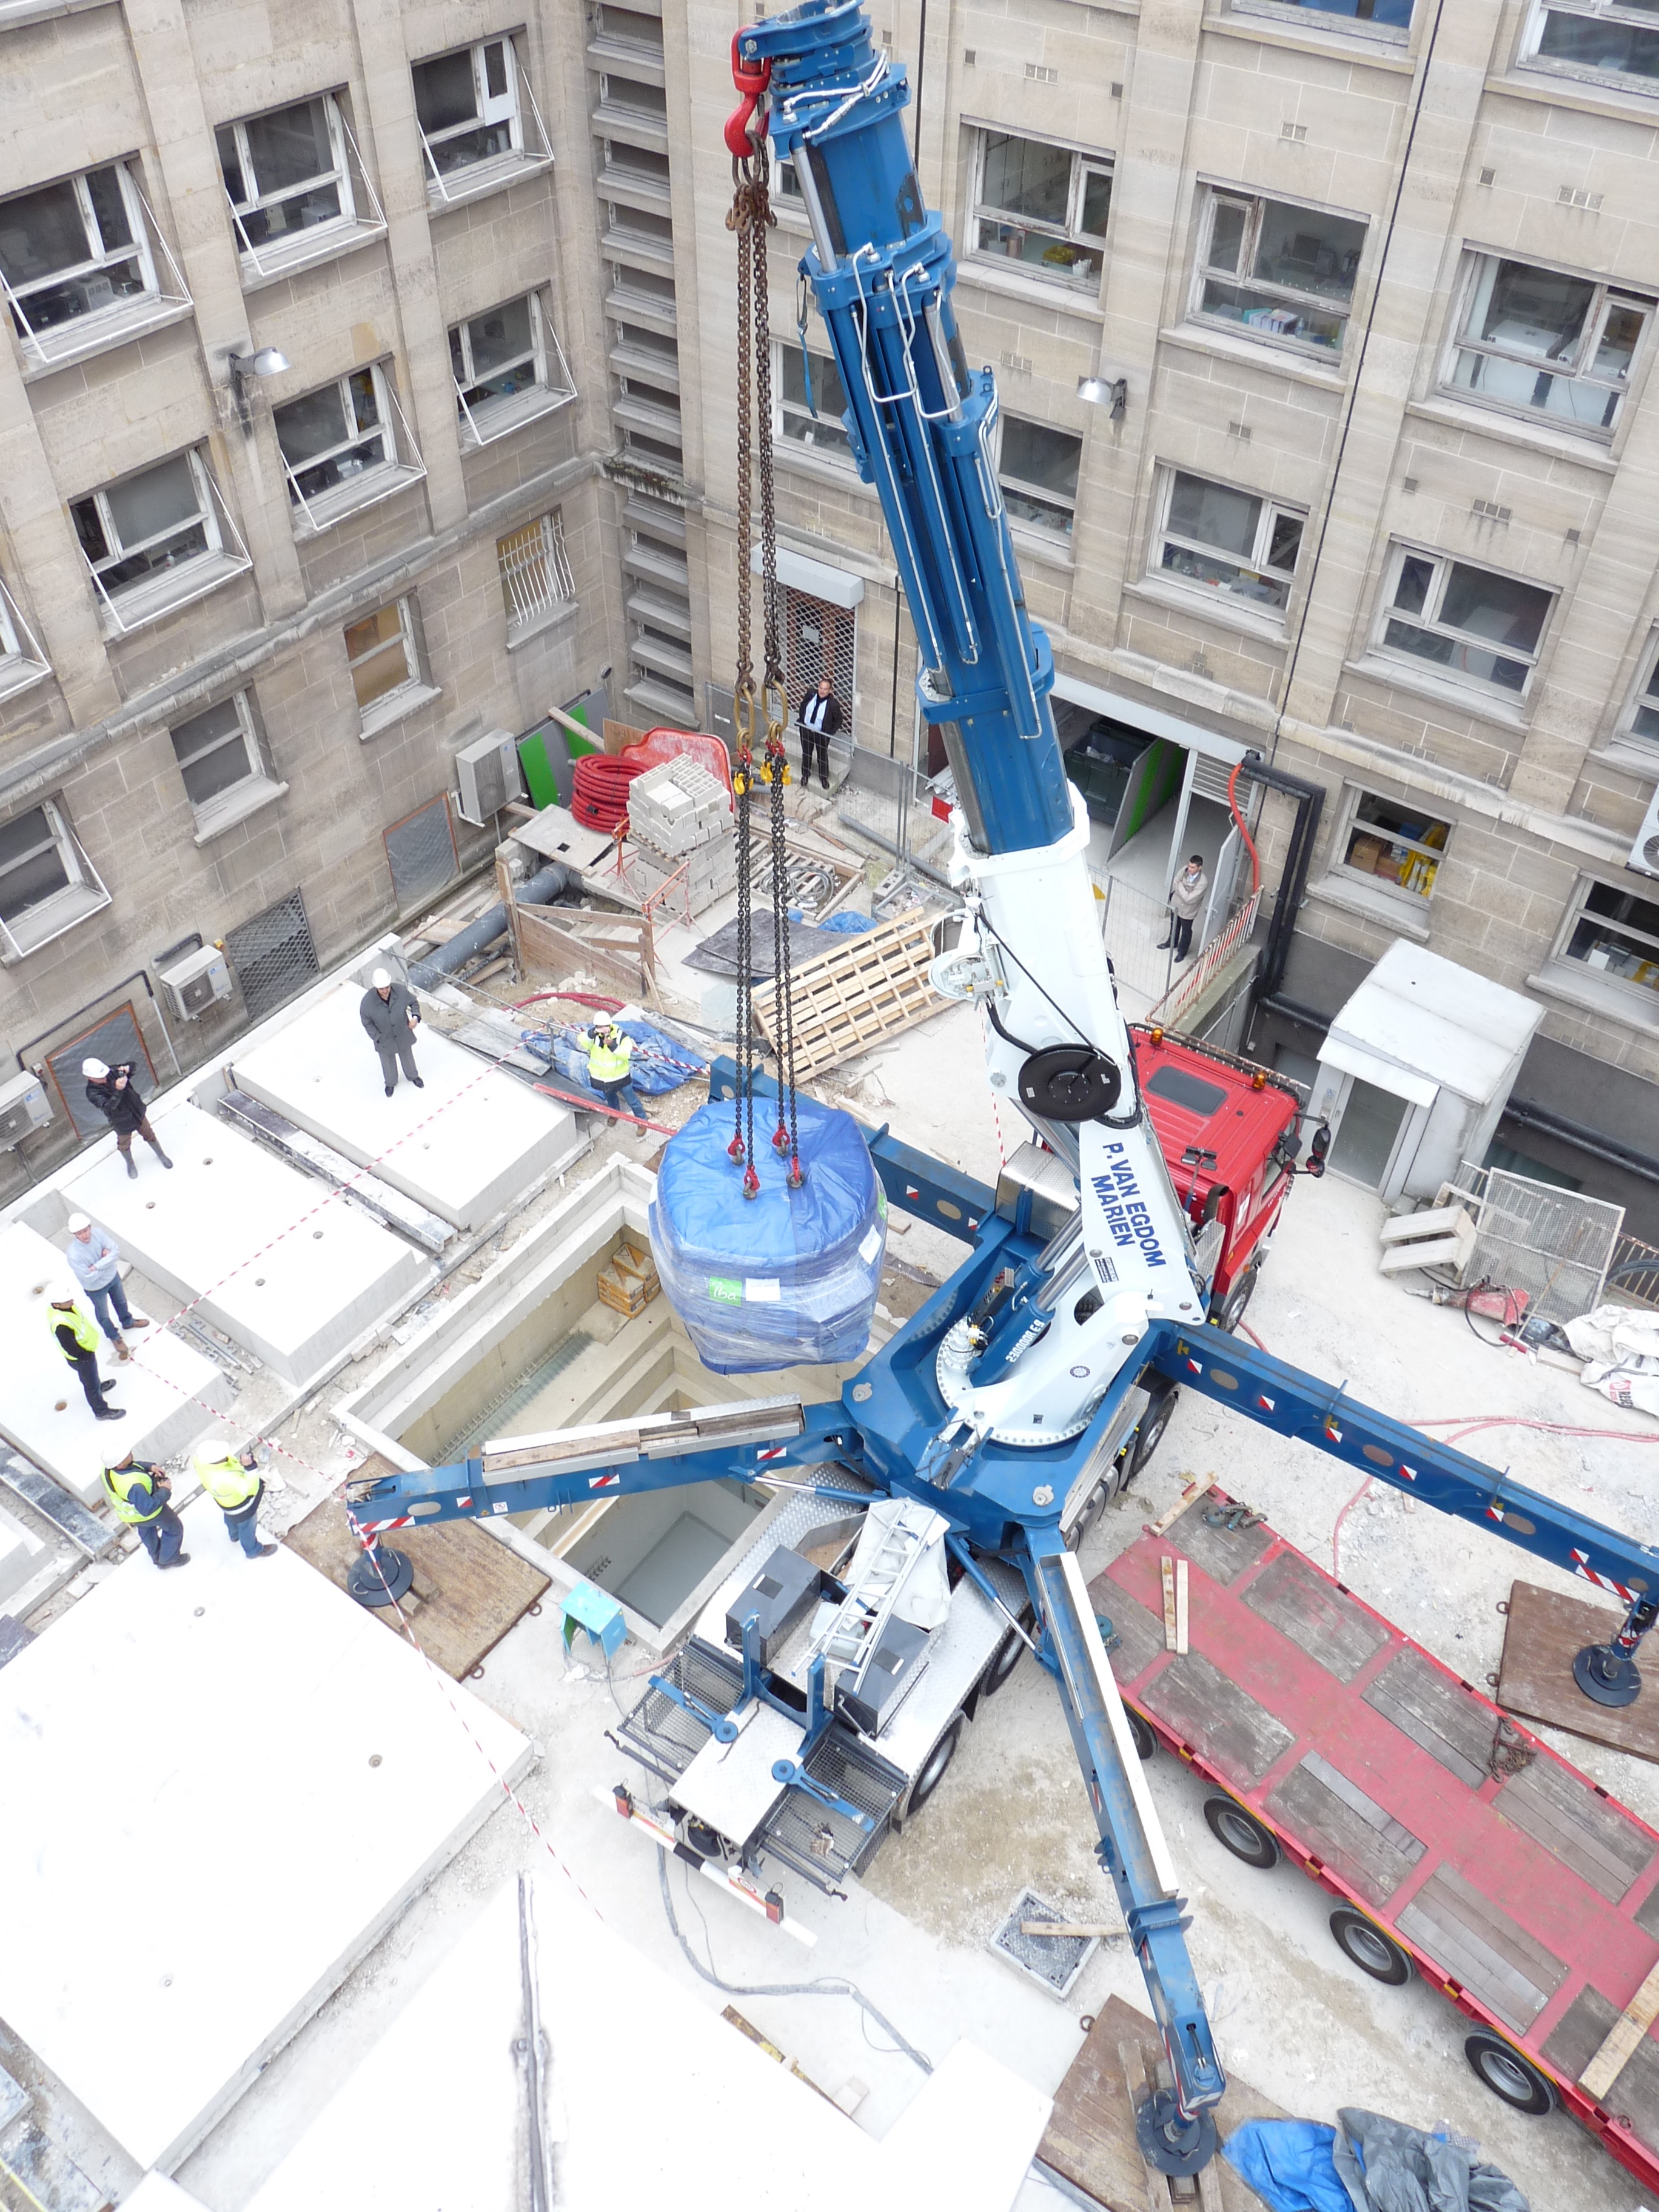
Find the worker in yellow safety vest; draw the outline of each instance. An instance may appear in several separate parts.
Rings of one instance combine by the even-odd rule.
[[[118,1520],[136,1528],[154,1564],[160,1569],[187,1565],[190,1556],[182,1550],[183,1525],[168,1502],[172,1483],[163,1469],[155,1463],[137,1461],[130,1449],[118,1462],[106,1464],[103,1472],[103,1490]]]
[[[228,1534],[250,1558],[273,1556],[277,1547],[273,1544],[261,1544],[257,1533],[257,1516],[264,1486],[258,1468],[257,1458],[251,1447],[232,1453],[211,1444],[197,1449],[192,1460],[193,1471],[204,1489],[223,1512]]]
[[[612,1112],[624,1111],[641,1121],[645,1118],[642,1107],[631,1083],[631,1061],[634,1045],[632,1040],[612,1021],[599,1023],[585,1035],[588,1079]]]
[[[125,1418],[125,1411],[109,1403],[106,1386],[100,1376],[97,1357],[100,1334],[91,1316],[81,1307],[72,1290],[64,1285],[52,1300],[47,1310],[48,1328],[64,1359],[76,1369],[88,1403],[94,1416],[100,1420],[118,1420]]]

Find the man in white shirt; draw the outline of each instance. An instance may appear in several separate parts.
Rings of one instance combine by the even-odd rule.
[[[119,1249],[114,1241],[81,1212],[69,1216],[70,1241],[66,1249],[70,1268],[92,1304],[104,1334],[114,1346],[118,1358],[124,1361],[131,1358],[124,1332],[150,1326],[147,1319],[131,1315],[119,1272]]]

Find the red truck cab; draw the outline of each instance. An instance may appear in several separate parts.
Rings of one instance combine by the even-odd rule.
[[[1305,1109],[1302,1093],[1286,1079],[1218,1048],[1139,1024],[1132,1024],[1139,1082],[1179,1200],[1188,1215],[1203,1273],[1209,1277],[1210,1319],[1230,1331],[1241,1320],[1292,1178],[1301,1146],[1297,1124]],[[1323,1165],[1317,1146],[1309,1170],[1317,1174]]]

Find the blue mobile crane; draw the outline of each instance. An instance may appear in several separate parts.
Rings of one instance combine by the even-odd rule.
[[[358,1484],[348,1506],[372,1556],[383,1533],[415,1522],[520,1512],[725,1478],[763,1486],[818,1469],[804,1486],[829,1504],[884,1508],[873,1537],[836,1576],[789,1577],[789,1553],[742,1594],[721,1650],[694,1638],[686,1661],[653,1681],[654,1713],[630,1732],[645,1763],[683,1783],[696,1747],[763,1760],[759,1798],[791,1809],[813,1839],[790,1856],[778,1818],[732,1837],[686,1819],[680,1847],[753,1869],[769,1836],[787,1862],[810,1872],[811,1849],[855,1871],[897,1795],[881,1750],[884,1696],[933,1631],[901,1594],[927,1559],[1033,1650],[1056,1682],[1112,1880],[1167,2052],[1167,2079],[1139,2113],[1141,2148],[1161,2171],[1193,2173],[1212,2155],[1224,2078],[1184,1939],[1184,1903],[1066,1529],[1082,1498],[1120,1485],[1136,1466],[1135,1435],[1182,1386],[1592,1581],[1628,1607],[1620,1635],[1580,1656],[1579,1687],[1603,1703],[1628,1703],[1640,1687],[1632,1654],[1658,1612],[1659,1555],[1208,1324],[1206,1267],[1158,1146],[1101,941],[1086,862],[1087,814],[1066,778],[1049,708],[1053,655],[1027,611],[994,459],[998,398],[991,370],[970,368],[953,313],[951,241],[921,196],[903,126],[907,72],[875,43],[860,0],[811,0],[737,34],[732,71],[743,103],[726,131],[739,182],[766,174],[767,145],[793,164],[813,240],[803,263],[848,400],[843,423],[861,475],[878,489],[919,644],[921,714],[941,732],[957,791],[952,879],[966,910],[961,942],[934,966],[935,985],[986,1014],[988,1077],[1070,1175],[1076,1203],[1039,1233],[1031,1187],[1005,1198],[878,1133],[870,1148],[890,1202],[953,1230],[972,1246],[958,1270],[829,1403],[748,1400],[488,1446],[476,1460]],[[814,1620],[792,1671],[772,1662],[805,1603]]]

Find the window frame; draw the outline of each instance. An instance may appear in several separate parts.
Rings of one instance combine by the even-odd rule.
[[[416,127],[425,165],[428,205],[438,209],[458,204],[514,179],[526,167],[546,167],[553,159],[551,145],[512,31],[507,31],[410,59],[411,82],[417,70],[465,52],[471,60],[476,109],[472,117],[429,135],[416,114]],[[483,130],[503,124],[508,128],[508,145],[504,152],[484,155],[447,173],[440,168],[433,149],[468,131]],[[507,90],[499,95],[489,93],[487,52],[499,45],[505,55]],[[527,143],[526,108],[536,124],[539,151]]]
[[[1360,36],[1401,46],[1408,41],[1411,30],[1410,16],[1415,15],[1415,0],[1408,11],[1408,22],[1404,26],[1381,23],[1317,5],[1317,0],[1229,0],[1230,12],[1237,15],[1252,15],[1316,29],[1328,29],[1337,36]]]
[[[1649,767],[1649,772],[1659,772],[1659,625],[1651,629],[1638,663],[1636,674],[1614,727],[1611,743],[1639,757]],[[1644,711],[1651,715],[1655,727],[1647,732],[1637,727],[1638,716]]]
[[[356,690],[356,672],[374,658],[389,650],[391,640],[379,640],[367,651],[354,658],[346,644],[347,668],[362,727],[365,732],[396,718],[402,702],[431,692],[423,671],[410,594],[404,593],[380,606],[366,609],[342,625],[342,641],[345,644],[349,631],[357,624],[393,610],[398,613],[406,672],[404,680],[365,702]]]
[[[577,398],[573,376],[542,288],[537,287],[462,317],[446,329],[463,445],[483,447]],[[489,397],[476,405],[469,403],[468,394],[481,384],[472,357],[471,325],[489,314],[517,305],[520,299],[528,302],[532,345],[527,357],[535,362],[535,382],[515,393]],[[458,340],[470,380],[465,386],[454,372],[454,351]],[[551,379],[551,364],[556,361],[562,381],[556,385]]]
[[[1108,210],[1106,232],[1091,233],[1081,228],[1082,210],[1090,174],[1103,175],[1113,203],[1116,195],[1116,155],[1085,149],[1067,141],[1034,137],[991,123],[972,124],[973,142],[965,235],[970,242],[965,259],[976,264],[1013,268],[1038,283],[1098,299],[1108,254],[1111,207]],[[987,154],[993,138],[1012,140],[1067,155],[1073,166],[1068,183],[1066,221],[1062,226],[997,208],[985,198],[984,180]],[[1080,282],[1063,269],[1048,270],[980,244],[980,226],[988,222],[1032,232],[1086,254],[1098,252],[1099,266],[1091,272],[1091,282]]]
[[[1329,878],[1345,885],[1360,886],[1400,902],[1412,914],[1424,914],[1432,901],[1439,867],[1447,857],[1457,825],[1454,821],[1425,816],[1425,826],[1444,830],[1444,841],[1437,848],[1425,840],[1413,839],[1361,819],[1360,808],[1368,800],[1390,809],[1410,812],[1409,803],[1358,786],[1345,790],[1343,808],[1328,871]],[[1356,836],[1369,835],[1392,848],[1403,848],[1416,863],[1425,863],[1430,873],[1426,890],[1417,888],[1399,878],[1393,880],[1352,864],[1347,856]]]
[[[1588,913],[1589,900],[1598,890],[1659,908],[1659,880],[1652,884],[1656,896],[1649,900],[1626,887],[1586,875],[1581,876],[1567,903],[1546,966],[1565,981],[1577,981],[1579,990],[1589,990],[1645,1011],[1651,1023],[1659,1024],[1659,933],[1650,933],[1638,926]],[[1636,939],[1652,946],[1656,981],[1652,984],[1612,972],[1607,965],[1592,966],[1588,953],[1582,958],[1568,951],[1572,939],[1587,916],[1593,925],[1603,924],[1607,932]],[[1596,979],[1589,984],[1582,980],[1588,976]]]
[[[185,795],[195,818],[199,836],[228,826],[251,810],[251,803],[267,794],[276,796],[279,787],[272,780],[253,714],[251,693],[242,687],[167,728]],[[242,746],[246,773],[203,800],[198,800],[190,791],[186,769],[235,743]],[[194,754],[188,763],[179,751],[179,734],[198,720],[228,705],[235,708],[237,726]]]
[[[239,204],[224,184],[226,201],[243,271],[258,276],[283,274],[339,251],[345,243],[364,243],[386,228],[386,220],[343,105],[341,88],[331,88],[214,125],[222,184],[223,161],[218,148],[219,133],[233,133],[238,169],[244,184],[257,173],[246,135],[247,126],[314,100],[321,104],[336,167],[296,185],[289,185]],[[326,182],[337,184],[341,205],[337,215],[271,241],[253,245],[243,218]],[[357,206],[359,181],[372,213],[367,214]]]
[[[1371,630],[1370,650],[1386,659],[1389,667],[1413,670],[1422,680],[1440,680],[1480,700],[1505,702],[1516,708],[1529,697],[1553,617],[1562,595],[1560,587],[1409,541],[1395,539],[1389,543],[1376,618]],[[1539,627],[1537,645],[1530,649],[1511,646],[1439,623],[1437,610],[1443,603],[1453,568],[1461,567],[1546,593],[1548,603]],[[1397,618],[1403,623],[1500,658],[1525,661],[1527,677],[1520,688],[1511,689],[1385,642],[1389,621]],[[1436,573],[1430,581],[1421,615],[1396,607],[1395,599],[1407,560],[1433,562]]]
[[[1291,351],[1300,358],[1334,363],[1343,361],[1348,324],[1355,310],[1370,236],[1370,220],[1339,210],[1243,186],[1206,183],[1187,314],[1206,329],[1220,329],[1250,342]],[[1277,279],[1262,278],[1246,272],[1259,248],[1265,210],[1271,204],[1359,224],[1364,234],[1352,290],[1346,303],[1315,293],[1303,293]],[[1282,297],[1288,307],[1302,307],[1343,324],[1341,337],[1334,347],[1290,333],[1249,325],[1204,307],[1204,291],[1210,282]],[[1210,263],[1218,210],[1229,204],[1247,210],[1238,270],[1228,271]]]
[[[110,903],[110,895],[81,843],[58,794],[6,817],[0,827],[9,827],[38,811],[45,819],[52,848],[58,853],[66,882],[13,917],[0,917],[0,964],[10,965],[54,941],[83,920]],[[27,925],[21,933],[16,925],[21,922]],[[0,867],[0,882],[6,870]],[[30,926],[29,916],[38,917]]]
[[[1294,590],[1310,509],[1249,486],[1202,476],[1197,470],[1172,463],[1161,463],[1156,513],[1158,519],[1149,545],[1146,580],[1176,590],[1212,610],[1218,609],[1283,628]],[[1172,528],[1170,519],[1177,480],[1182,477],[1258,502],[1260,509],[1249,560],[1224,547],[1207,544]],[[1163,557],[1165,548],[1172,544],[1200,558],[1234,566],[1258,578],[1284,583],[1284,599],[1279,602],[1248,599],[1166,567]],[[1295,520],[1298,532],[1296,555],[1289,571],[1273,568],[1266,557],[1279,520]]]
[[[556,507],[496,538],[497,574],[501,588],[509,641],[524,635],[567,611],[574,611],[578,604],[575,584],[566,544],[562,508]],[[539,564],[550,588],[546,593],[534,598],[519,587],[520,579]],[[540,535],[538,546],[521,545],[515,553],[506,551],[516,539],[528,539],[533,532]]]
[[[26,280],[21,291],[0,273],[0,294],[29,368],[40,373],[127,340],[158,321],[189,310],[192,297],[157,225],[136,172],[137,155],[128,155],[5,195],[0,208],[61,184],[69,185],[88,239],[97,237],[100,251],[88,259],[66,264],[43,276]],[[138,264],[142,292],[36,331],[28,318],[26,301],[32,295],[130,261]],[[106,171],[112,173],[132,242],[127,249],[106,248],[88,179]],[[160,262],[164,260],[173,289],[163,289]]]
[[[1618,433],[1628,402],[1635,394],[1638,374],[1644,368],[1659,308],[1659,295],[1620,284],[1607,276],[1473,246],[1466,247],[1462,274],[1439,364],[1438,392],[1444,398],[1569,436],[1610,445]],[[1589,370],[1567,372],[1537,355],[1506,350],[1492,342],[1462,335],[1475,313],[1485,265],[1506,264],[1590,285],[1593,294],[1575,349],[1591,365],[1608,316],[1615,308],[1635,309],[1643,315],[1643,325],[1622,380],[1600,379]],[[1532,404],[1507,399],[1455,381],[1459,356],[1467,353],[1496,360],[1545,377],[1571,376],[1571,381],[1609,394],[1613,407],[1612,421],[1600,425],[1582,422]]]
[[[1626,91],[1639,97],[1659,95],[1659,76],[1649,77],[1585,63],[1543,55],[1539,50],[1552,12],[1592,21],[1611,21],[1633,30],[1646,30],[1659,36],[1659,22],[1651,15],[1620,8],[1620,0],[1533,0],[1522,31],[1516,58],[1518,68]]]
[[[71,521],[97,599],[118,636],[175,611],[252,566],[247,549],[219,492],[202,447],[191,446],[69,500]],[[194,518],[127,545],[119,539],[108,494],[155,471],[178,458],[187,463],[200,501]],[[202,550],[171,569],[156,572],[112,590],[100,574],[199,523],[206,541]],[[91,505],[106,549],[103,560],[95,562],[81,539],[75,510]],[[156,586],[166,577],[188,578],[199,575],[199,584],[172,596],[161,596]],[[235,549],[233,553],[224,534],[228,526]]]
[[[379,360],[360,364],[273,409],[273,420],[288,484],[291,511],[303,517],[310,533],[321,534],[353,514],[387,498],[427,473],[412,439],[386,363]],[[370,378],[378,414],[374,425],[297,464],[290,461],[283,447],[277,418],[287,409],[331,388],[337,392],[346,419],[355,419],[354,380],[366,374]],[[383,441],[384,455],[352,477],[308,495],[300,484],[300,477],[377,437]]]
[[[850,441],[838,417],[817,404],[818,386],[812,385],[813,410],[808,410],[805,402],[788,399],[785,392],[786,356],[792,353],[832,369],[839,380],[841,371],[832,355],[785,338],[775,338],[772,380],[774,451],[778,459],[807,456],[857,477],[857,466]],[[796,438],[787,427],[791,419],[810,425],[807,434]],[[825,443],[818,444],[815,433],[827,432]]]
[[[999,404],[996,410],[993,441],[995,477],[1003,510],[1011,531],[1025,533],[1029,543],[1043,547],[1064,546],[1068,555],[1074,543],[1076,513],[1081,493],[1084,439],[1082,434],[1059,424],[1036,422],[1034,418],[1012,413]],[[1077,480],[1070,496],[1020,477],[1006,476],[1003,465],[1004,428],[1010,418],[1078,442]],[[1036,504],[1063,507],[1071,520],[1062,531],[1010,512],[1006,499],[1009,490]]]
[[[37,684],[52,672],[44,650],[4,578],[0,576],[0,703]]]

